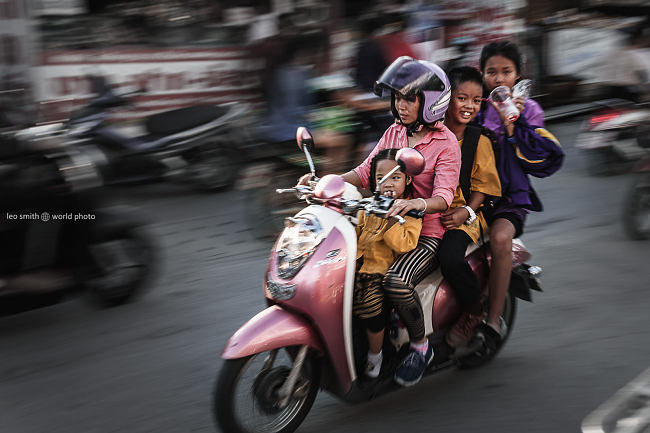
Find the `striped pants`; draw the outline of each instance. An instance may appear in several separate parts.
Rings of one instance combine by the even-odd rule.
[[[436,256],[440,242],[438,238],[421,236],[417,246],[413,251],[400,255],[384,276],[383,288],[386,297],[390,300],[408,330],[410,341],[421,341],[425,336],[424,316],[419,298],[414,288],[430,273],[437,268],[438,264]]]

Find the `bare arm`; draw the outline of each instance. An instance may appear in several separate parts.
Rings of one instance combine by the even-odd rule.
[[[361,188],[362,186],[362,182],[360,178],[357,173],[353,170],[351,170],[346,173],[340,176],[344,179],[344,181],[353,185],[357,187],[357,188]]]

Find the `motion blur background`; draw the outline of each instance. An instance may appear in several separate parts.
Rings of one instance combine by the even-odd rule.
[[[3,432],[214,432],[210,411],[211,387],[221,362],[218,355],[230,334],[264,306],[261,284],[273,233],[278,231],[282,220],[264,221],[271,211],[288,205],[265,201],[275,187],[288,187],[306,168],[300,155],[280,166],[265,153],[271,148],[287,154],[295,126],[307,124],[314,129],[319,155],[317,172],[342,171],[360,160],[379,138],[390,119],[386,104],[369,95],[374,78],[397,56],[407,54],[447,67],[465,64],[477,66],[481,47],[490,41],[516,41],[524,56],[523,76],[533,80],[533,97],[545,109],[549,130],[558,137],[568,156],[561,172],[536,184],[546,212],[531,215],[523,239],[544,271],[544,292],[520,309],[515,332],[499,357],[485,369],[469,372],[453,371],[425,379],[421,386],[352,407],[321,394],[300,432],[408,431],[511,432],[578,432],[583,419],[647,367],[650,356],[648,242],[628,240],[621,226],[621,215],[631,203],[624,197],[630,164],[602,173],[577,141],[592,123],[612,118],[593,119],[603,99],[626,99],[633,108],[648,100],[650,0],[373,1],[313,0],[221,1],[0,0],[0,127],[4,132],[63,120],[93,98],[90,75],[103,75],[118,93],[141,88],[132,105],[113,110],[112,119],[127,129],[151,114],[196,104],[246,104],[246,119],[232,137],[232,146],[240,151],[232,161],[240,173],[234,185],[213,194],[198,193],[172,183],[105,188],[100,193],[110,202],[140,207],[157,239],[161,261],[149,291],[135,303],[100,311],[76,301],[0,317],[0,425]],[[7,203],[0,201],[0,236],[3,226]],[[634,153],[629,164],[639,161],[643,153]],[[291,80],[297,70],[304,81]]]

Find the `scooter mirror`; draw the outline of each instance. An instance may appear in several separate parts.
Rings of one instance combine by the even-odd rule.
[[[314,197],[324,200],[333,199],[342,196],[345,190],[345,182],[341,176],[333,174],[329,174],[320,179],[316,186],[314,190]]]
[[[416,176],[424,170],[425,164],[425,158],[418,150],[411,148],[401,148],[396,155],[396,160],[401,170],[409,176]]]
[[[302,126],[297,129],[296,138],[298,146],[302,151],[306,147],[308,151],[313,151],[314,145],[313,137],[309,130],[305,127]]]

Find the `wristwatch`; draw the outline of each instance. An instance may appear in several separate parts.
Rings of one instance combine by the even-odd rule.
[[[476,215],[474,211],[470,206],[466,205],[462,206],[464,208],[468,211],[469,215],[469,217],[464,223],[465,225],[469,225],[473,223],[476,219]]]

